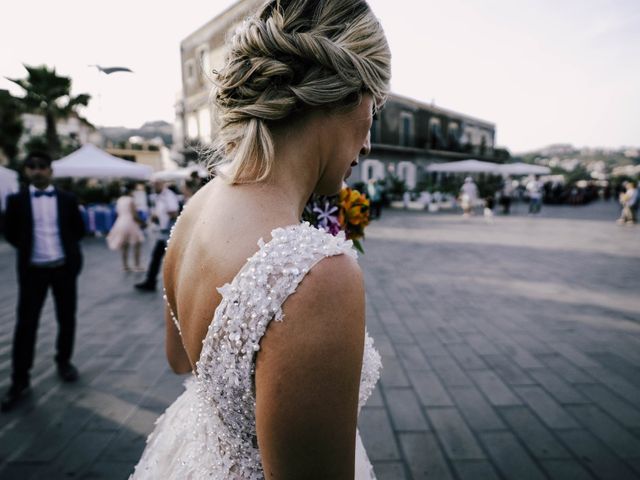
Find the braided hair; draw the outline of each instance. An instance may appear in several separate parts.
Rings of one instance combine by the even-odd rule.
[[[220,130],[210,160],[212,167],[228,162],[231,167],[226,177],[233,184],[258,182],[267,178],[274,162],[274,149],[270,125],[287,119],[310,108],[342,106],[349,108],[358,105],[364,92],[371,94],[377,106],[381,105],[387,96],[390,77],[390,52],[382,27],[364,0],[270,0],[240,26],[233,36],[224,67],[215,78],[214,105]]]

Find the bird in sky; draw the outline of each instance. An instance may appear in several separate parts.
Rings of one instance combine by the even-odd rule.
[[[113,73],[120,72],[128,72],[133,73],[133,71],[126,67],[103,67],[99,65],[88,65],[91,67],[96,67],[99,71],[104,73],[108,75]]]

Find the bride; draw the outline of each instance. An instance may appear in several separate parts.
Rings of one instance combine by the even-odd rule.
[[[299,222],[310,194],[336,194],[360,156],[369,152],[372,115],[387,96],[390,73],[390,52],[381,26],[364,0],[270,0],[235,32],[224,69],[217,73],[214,104],[221,125],[213,156],[218,176],[191,199],[176,224],[166,254],[164,280],[167,305],[166,350],[169,363],[176,373],[192,373],[184,392],[159,419],[133,475],[132,479],[367,479],[375,478],[356,429],[358,412],[375,386],[381,361],[366,331],[363,280],[350,242]]]

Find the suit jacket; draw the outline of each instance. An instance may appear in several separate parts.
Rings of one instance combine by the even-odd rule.
[[[7,207],[5,213],[4,233],[7,241],[17,249],[17,264],[18,272],[23,271],[29,266],[34,242],[33,235],[34,229],[30,193],[29,189],[24,189],[20,192],[10,195],[7,199]],[[58,221],[59,233],[63,250],[65,255],[65,265],[79,274],[82,264],[80,241],[85,233],[85,226],[81,216],[76,198],[71,194],[55,189],[57,197]]]

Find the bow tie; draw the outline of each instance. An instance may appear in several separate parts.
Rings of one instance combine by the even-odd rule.
[[[35,198],[38,198],[44,196],[50,197],[54,197],[55,195],[55,191],[46,191],[36,190],[33,194]]]

